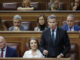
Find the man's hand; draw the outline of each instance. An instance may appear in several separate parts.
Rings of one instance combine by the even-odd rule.
[[[20,31],[19,27],[15,26],[13,30],[14,31]]]
[[[45,49],[43,52],[44,55],[47,55],[48,53],[47,49],[46,51]]]
[[[56,57],[58,58],[62,58],[62,55],[60,54]]]

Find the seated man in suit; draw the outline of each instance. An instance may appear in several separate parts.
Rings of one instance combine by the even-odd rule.
[[[43,54],[47,57],[52,58],[58,58],[65,57],[65,56],[68,52],[70,49],[70,44],[68,36],[66,31],[62,29],[57,26],[58,22],[57,21],[57,17],[55,15],[51,15],[49,16],[48,17],[48,22],[49,28],[48,28],[45,30],[43,32],[41,36],[40,45],[40,49]]]
[[[6,45],[6,39],[2,36],[0,36],[0,57],[4,57],[2,58],[9,57],[18,57],[17,51],[15,49],[10,47]]]
[[[20,15],[15,15],[13,18],[13,27],[12,25],[9,29],[9,31],[25,31],[24,27],[21,25],[21,23],[22,19]]]
[[[71,14],[67,16],[67,21],[66,22],[67,24],[60,27],[63,29],[67,31],[79,31],[80,30],[80,26],[74,24],[74,16]]]

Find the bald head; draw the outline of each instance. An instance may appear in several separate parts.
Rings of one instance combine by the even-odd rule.
[[[1,36],[0,37],[0,48],[3,49],[6,45],[5,37]]]

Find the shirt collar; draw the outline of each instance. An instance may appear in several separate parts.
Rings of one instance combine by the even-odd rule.
[[[7,46],[3,48],[3,51],[6,51],[7,47]],[[0,50],[1,52],[1,47]]]
[[[74,24],[71,29],[71,30],[74,29]],[[68,30],[70,30],[70,29],[68,25]]]
[[[54,30],[55,33],[57,30],[57,26]],[[52,29],[49,30],[52,32]]]

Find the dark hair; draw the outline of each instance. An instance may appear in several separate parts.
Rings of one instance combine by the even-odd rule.
[[[30,45],[30,41],[33,40],[35,40],[37,43],[38,49],[39,47],[39,43],[37,39],[33,37],[29,39],[28,45],[29,49],[31,49]]]
[[[44,23],[44,24],[47,28],[47,20],[46,16],[42,14],[43,15],[39,15],[37,18],[37,26],[39,27],[40,26],[39,22],[39,18],[42,17],[43,17],[45,22]]]

